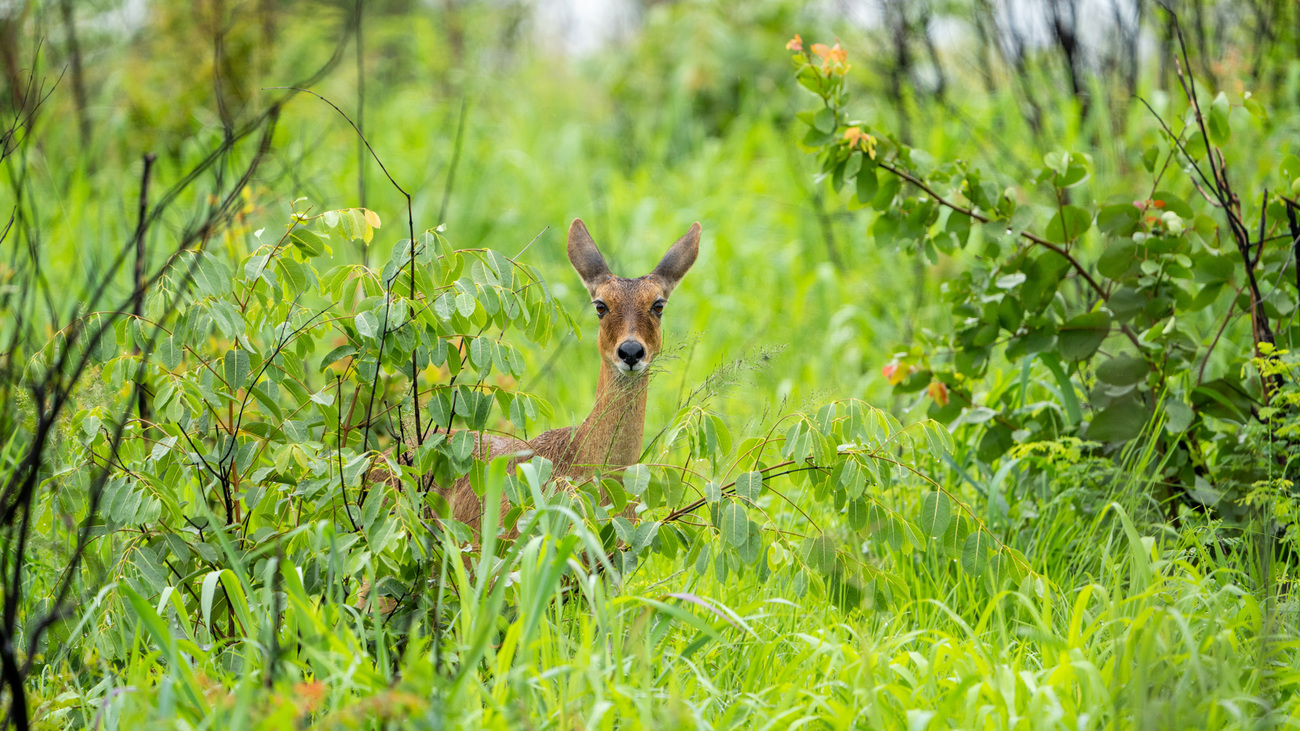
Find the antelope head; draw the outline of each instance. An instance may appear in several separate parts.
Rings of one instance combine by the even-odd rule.
[[[642,374],[658,354],[661,346],[661,318],[671,293],[693,264],[697,256],[701,230],[700,223],[694,223],[686,234],[675,242],[650,274],[631,279],[613,275],[582,221],[575,218],[569,231],[567,249],[569,259],[586,286],[600,321],[598,347],[603,360],[610,364],[617,373],[630,377]]]

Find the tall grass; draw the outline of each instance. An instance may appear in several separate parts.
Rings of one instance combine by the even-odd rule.
[[[303,525],[285,540],[332,546],[326,587],[308,592],[293,555],[241,556],[223,539],[230,568],[204,578],[197,604],[204,623],[191,625],[197,597],[175,588],[150,601],[125,584],[107,587],[79,618],[67,663],[84,671],[37,679],[36,715],[46,729],[88,724],[102,728],[383,728],[394,724],[406,728],[1234,728],[1290,726],[1298,709],[1294,613],[1274,582],[1259,583],[1257,562],[1269,560],[1248,544],[1231,545],[1207,523],[1178,533],[1133,520],[1127,507],[1133,493],[1116,484],[1114,500],[1086,516],[1062,499],[1050,504],[1020,539],[1030,550],[1036,572],[1013,586],[970,575],[934,552],[907,555],[885,548],[870,560],[890,563],[907,588],[885,610],[844,614],[816,593],[773,579],[761,584],[752,574],[725,582],[658,557],[616,586],[600,575],[601,545],[570,512],[543,499],[533,519],[543,532],[501,555],[490,538],[473,568],[453,559],[419,600],[430,611],[407,627],[392,626],[379,601],[348,603],[339,577],[371,575],[370,559],[345,547],[330,524]],[[215,641],[205,624],[218,587],[232,600],[237,627],[227,639]],[[497,463],[486,481],[489,500],[502,489],[503,464]],[[124,656],[124,664],[94,671],[98,657]],[[68,682],[93,675],[103,679],[91,688]],[[915,500],[904,492],[899,502],[916,511]]]

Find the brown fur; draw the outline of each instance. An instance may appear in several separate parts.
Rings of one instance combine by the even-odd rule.
[[[641,457],[648,383],[648,368],[635,373],[620,370],[618,348],[623,342],[634,341],[643,345],[646,367],[657,357],[661,346],[660,316],[654,313],[655,303],[665,301],[694,262],[698,251],[700,225],[696,222],[687,234],[677,241],[652,273],[634,280],[613,276],[582,221],[575,218],[569,231],[568,256],[594,301],[603,302],[607,312],[601,319],[597,347],[602,360],[593,409],[581,425],[548,431],[528,441],[499,436],[479,435],[478,456],[489,460],[507,454],[519,454],[508,463],[508,470],[538,454],[554,463],[554,475],[580,481],[591,477],[596,469],[616,469],[637,463]],[[464,477],[449,489],[437,488],[451,504],[452,518],[475,527],[481,520],[483,505]],[[503,500],[500,510],[508,508]]]

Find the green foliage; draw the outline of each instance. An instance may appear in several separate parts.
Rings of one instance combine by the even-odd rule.
[[[535,50],[519,29],[545,21],[521,3],[356,3],[365,21],[329,7],[283,1],[153,12],[131,33],[100,21],[104,3],[74,6],[88,50],[90,138],[79,138],[67,79],[55,87],[27,155],[5,159],[18,213],[0,279],[0,338],[14,332],[11,294],[46,281],[65,323],[116,323],[96,342],[42,329],[0,359],[26,372],[0,384],[9,435],[0,447],[0,476],[8,477],[43,403],[22,391],[69,350],[92,356],[43,457],[13,644],[28,661],[31,714],[39,728],[1052,728],[1284,726],[1297,715],[1295,623],[1286,598],[1295,560],[1295,371],[1286,208],[1300,178],[1294,143],[1293,7],[1264,3],[1211,37],[1217,86],[1259,93],[1200,98],[1205,140],[1191,110],[1159,90],[1153,61],[1133,87],[1174,124],[1185,151],[1102,70],[1082,101],[1063,86],[1059,61],[1027,50],[1023,68],[978,71],[944,42],[910,72],[900,52],[924,53],[928,27],[973,19],[972,4],[896,4],[913,35],[845,22],[814,7],[767,1],[651,3],[635,33],[572,63]],[[595,381],[590,326],[556,231],[582,214],[621,274],[646,269],[670,232],[704,221],[702,258],[671,304],[641,464],[579,484],[555,479],[546,461],[480,464],[466,429],[525,436],[582,419]],[[340,38],[342,65],[310,86],[348,110],[385,166],[413,193],[412,218],[439,228],[398,234],[363,208],[319,213],[296,196],[407,212],[345,122],[304,99],[285,105],[264,166],[193,251],[165,259],[170,234],[213,205],[206,173],[149,232],[147,264],[167,270],[136,316],[90,304],[82,284],[120,252],[134,221],[140,151],[158,152],[153,202],[270,92],[329,58]],[[1188,159],[1206,165],[1219,146],[1248,209],[1270,188],[1256,299],[1229,220],[1191,184]],[[426,475],[445,485],[462,474],[494,509],[473,527],[450,522]],[[835,37],[790,84],[779,42],[808,26]],[[61,577],[74,577],[66,612],[27,650]],[[1277,337],[1258,346],[1249,312],[1263,313]],[[44,47],[61,69],[67,34],[53,32]],[[83,525],[90,544],[84,567],[68,570]],[[144,383],[147,420],[136,420],[135,381]],[[809,88],[824,101],[795,117]],[[54,11],[32,5],[42,35]],[[949,94],[924,87],[948,73]]]
[[[818,96],[818,106],[798,116],[808,127],[802,144],[817,154],[821,173],[835,190],[856,190],[854,204],[879,211],[870,230],[876,244],[935,261],[940,256],[962,257],[969,266],[942,286],[954,323],[952,335],[922,332],[918,345],[896,357],[888,374],[897,394],[931,388],[930,417],[980,430],[978,460],[991,464],[1015,445],[1082,437],[1111,452],[1143,436],[1165,455],[1160,475],[1188,500],[1199,500],[1198,480],[1224,481],[1245,463],[1226,458],[1258,419],[1270,386],[1249,352],[1233,347],[1207,369],[1227,329],[1241,330],[1243,320],[1261,349],[1295,342],[1300,333],[1294,326],[1299,282],[1292,276],[1295,203],[1232,192],[1225,152],[1233,125],[1257,118],[1230,115],[1234,104],[1221,92],[1204,112],[1192,96],[1178,131],[1160,122],[1163,137],[1143,155],[1151,178],[1115,192],[1086,187],[1093,166],[1089,155],[1076,152],[1048,153],[1032,176],[1004,189],[966,161],[937,162],[929,155],[850,117],[846,52],[814,44],[810,54],[794,43],[795,80]],[[992,369],[1006,365],[1021,371],[1019,387],[979,394]],[[1027,384],[1035,376],[1054,386],[1052,401],[1027,403]],[[1176,186],[1201,192],[1187,200],[1164,188]],[[1210,155],[1201,161],[1190,145],[1200,138]],[[1260,200],[1256,214],[1243,208],[1242,200]],[[1247,230],[1243,221],[1258,219],[1258,236]],[[1079,393],[1090,409],[1081,411]]]
[[[473,431],[526,430],[548,408],[535,397],[493,383],[523,376],[519,355],[501,334],[512,328],[539,346],[572,322],[536,270],[490,249],[456,250],[435,230],[395,242],[382,266],[326,265],[333,248],[352,241],[380,247],[378,215],[351,208],[312,215],[302,202],[278,238],[262,240],[238,262],[206,251],[178,258],[152,295],[173,305],[163,320],[122,319],[111,337],[144,345],[141,353],[118,350],[104,364],[104,380],[114,393],[126,395],[137,381],[150,393],[150,420],[130,419],[114,444],[110,422],[121,403],[81,410],[72,420],[78,443],[63,476],[84,481],[105,465],[110,476],[97,513],[85,504],[71,516],[103,533],[92,558],[112,570],[120,588],[104,598],[103,617],[129,608],[164,651],[162,662],[203,668],[300,681],[329,674],[301,639],[305,626],[338,623],[347,612],[360,612],[413,631],[374,639],[376,657],[395,656],[418,634],[449,671],[453,688],[479,663],[500,629],[475,618],[540,611],[553,594],[599,568],[616,580],[657,557],[668,565],[730,584],[750,576],[831,602],[850,614],[897,606],[909,592],[894,563],[929,554],[954,560],[994,586],[1015,585],[1033,574],[1024,555],[994,538],[979,518],[925,473],[920,463],[954,449],[947,431],[931,420],[908,425],[858,400],[831,402],[810,413],[788,414],[737,442],[719,417],[696,405],[680,409],[657,441],[658,456],[623,470],[620,482],[600,476],[578,484],[553,476],[550,463],[538,456],[506,475],[504,457],[487,466],[476,460]],[[486,505],[508,504],[504,515],[486,509],[480,526],[451,521],[437,489],[467,476]],[[186,675],[179,715],[196,724],[212,712],[194,676]],[[126,636],[109,633],[94,648],[109,662],[131,663],[136,649]],[[929,487],[918,512],[897,500],[922,485]],[[153,340],[164,343],[154,358],[143,358]],[[431,373],[437,383],[416,388]]]

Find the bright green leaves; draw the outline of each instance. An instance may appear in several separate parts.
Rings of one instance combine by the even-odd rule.
[[[226,265],[209,253],[205,252],[195,256],[192,264],[183,259],[189,267],[189,272],[196,289],[200,296],[209,297],[219,297],[231,293],[231,283],[230,272]]]
[[[183,350],[182,345],[178,343],[176,337],[172,336],[164,339],[160,342],[156,354],[161,364],[168,370],[174,370],[179,367],[183,357]]]
[[[828,575],[835,569],[836,557],[835,540],[828,535],[823,533],[806,537],[800,547],[801,557],[809,569]]]
[[[856,174],[856,183],[855,194],[861,205],[867,205],[872,203],[880,189],[879,179],[874,165],[861,167]]]
[[[1210,106],[1206,121],[1207,133],[1212,144],[1219,147],[1225,146],[1231,140],[1231,130],[1229,122],[1230,108],[1230,103],[1225,93],[1220,92]]]
[[[1064,205],[1053,215],[1045,230],[1045,238],[1049,241],[1057,243],[1068,243],[1078,238],[1092,226],[1092,214],[1087,210],[1078,206],[1070,205]]]
[[[246,385],[250,369],[250,363],[248,353],[242,350],[227,351],[223,359],[223,377],[226,385],[232,392],[242,388]]]
[[[761,472],[748,472],[740,475],[736,478],[735,485],[735,492],[736,496],[750,503],[754,503],[757,500],[762,489],[763,480]]]
[[[988,566],[988,559],[991,543],[991,537],[981,530],[976,530],[969,534],[964,543],[961,554],[961,566],[969,574],[978,576],[982,574]]]
[[[358,240],[365,244],[369,244],[373,238],[375,230],[381,227],[381,222],[379,217],[375,212],[359,208],[326,211],[317,220],[324,231],[345,241]]]
[[[624,470],[622,481],[624,487],[627,493],[636,497],[643,495],[650,482],[650,471],[645,465],[632,465]]]
[[[940,538],[947,529],[951,518],[951,505],[946,495],[936,491],[930,491],[923,496],[921,504],[921,511],[919,523],[923,533],[931,538]]]
[[[310,258],[323,255],[327,248],[321,237],[309,230],[301,228],[296,228],[289,233],[290,242],[306,257]]]
[[[718,482],[710,481],[704,485],[704,497],[707,502],[713,504],[721,502],[723,495],[722,487]]]
[[[749,519],[745,510],[740,503],[729,500],[723,504],[721,510],[720,531],[723,537],[727,542],[736,547],[742,547],[747,543],[749,536]]]
[[[1051,183],[1055,188],[1062,189],[1067,188],[1085,181],[1089,174],[1088,170],[1090,163],[1087,157],[1081,153],[1052,152],[1044,156],[1045,169],[1039,179]]]
[[[378,339],[381,327],[379,319],[373,311],[363,311],[354,317],[354,323],[358,332],[362,337],[370,339]]]

